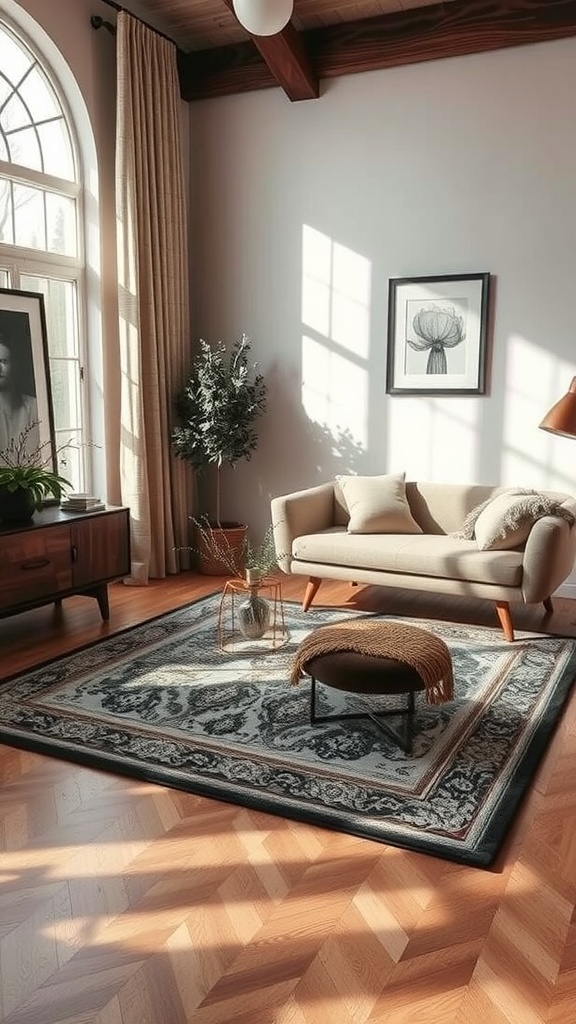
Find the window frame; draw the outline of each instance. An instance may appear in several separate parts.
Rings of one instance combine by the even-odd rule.
[[[90,389],[85,386],[89,362],[87,305],[88,301],[87,275],[84,168],[77,130],[63,88],[37,44],[31,40],[23,30],[0,12],[0,39],[4,32],[16,38],[48,80],[58,103],[69,134],[75,179],[63,178],[5,160],[0,160],[0,178],[26,186],[36,187],[74,200],[76,207],[76,257],[0,241],[0,270],[7,274],[9,288],[29,290],[29,285],[22,286],[21,281],[24,275],[71,283],[75,289],[77,349],[77,398],[79,409],[79,424],[73,428],[80,436],[80,478],[75,485],[82,490],[90,486],[92,474],[91,446],[85,442],[89,436],[90,414]],[[70,362],[69,358],[50,355],[50,367],[57,362]],[[19,94],[16,85],[13,92]]]

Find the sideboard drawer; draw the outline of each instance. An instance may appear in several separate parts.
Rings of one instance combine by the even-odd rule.
[[[0,537],[0,610],[20,603],[24,600],[31,601],[67,590],[72,586],[72,568],[70,548],[70,529],[66,524],[48,530],[16,533],[10,536]]]
[[[29,522],[24,524],[0,522],[0,618],[76,595],[83,595],[96,599],[103,620],[109,619],[108,582],[130,575],[130,521],[128,508],[111,506],[91,512],[71,513],[53,505],[37,511]]]

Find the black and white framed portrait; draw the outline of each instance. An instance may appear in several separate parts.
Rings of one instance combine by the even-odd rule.
[[[390,279],[389,286],[387,379],[386,389],[389,394],[412,394],[447,395],[484,394],[486,385],[486,360],[490,273]]]
[[[28,460],[45,463],[51,470],[55,465],[55,451],[44,299],[40,293],[0,288],[0,452],[14,445],[22,445]]]

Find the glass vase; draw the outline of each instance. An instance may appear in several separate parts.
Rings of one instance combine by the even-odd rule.
[[[271,612],[269,601],[258,594],[258,587],[250,587],[247,597],[239,604],[237,611],[239,628],[244,637],[251,639],[258,639],[264,636],[270,624]]]

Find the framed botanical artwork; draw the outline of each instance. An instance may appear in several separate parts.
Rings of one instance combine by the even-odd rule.
[[[31,464],[41,464],[52,471],[56,471],[56,460],[44,299],[42,294],[0,287],[0,452],[18,449],[20,462]]]
[[[390,279],[389,286],[387,376],[386,389],[388,394],[410,394],[446,395],[485,394],[486,381],[487,325],[488,318],[490,273],[474,273],[472,274]]]

